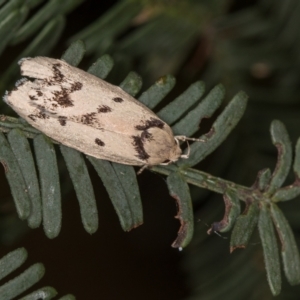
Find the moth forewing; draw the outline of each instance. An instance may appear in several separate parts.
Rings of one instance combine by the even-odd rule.
[[[176,161],[181,156],[181,150],[173,135],[172,131],[168,125],[160,119],[149,109],[121,89],[77,68],[72,66],[61,60],[43,57],[21,59],[21,74],[36,79],[33,81],[21,79],[13,91],[7,93],[4,99],[19,115],[28,121],[31,125],[57,141],[94,157],[131,165],[154,165]]]

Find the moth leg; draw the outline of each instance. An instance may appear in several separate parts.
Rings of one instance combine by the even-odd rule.
[[[143,171],[149,167],[151,167],[149,165],[145,165],[141,167],[137,173],[137,175],[140,175]]]
[[[190,145],[187,140],[187,149],[188,149],[186,154],[182,154],[180,157],[180,158],[187,159],[189,158],[190,152]]]

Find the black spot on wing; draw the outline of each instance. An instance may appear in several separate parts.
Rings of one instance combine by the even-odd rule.
[[[95,141],[96,144],[103,147],[104,145],[105,147],[105,143],[101,140],[98,138],[96,138]]]
[[[67,117],[61,116],[60,117],[59,115],[58,120],[61,126],[65,126],[67,121]]]
[[[35,101],[39,100],[37,99],[43,96],[43,93],[38,89],[32,88],[32,89],[31,91],[36,93],[33,95],[29,95],[30,100]]]
[[[33,121],[35,122],[36,120],[36,116],[33,114],[31,114],[27,116],[29,118]]]
[[[97,110],[99,113],[105,113],[113,111],[112,110],[109,106],[105,105],[102,105],[98,107]]]
[[[29,96],[30,100],[35,101],[37,100],[36,96],[30,95]]]
[[[144,142],[142,138],[143,137],[137,136],[132,136],[133,141],[132,145],[133,143],[134,148],[137,153],[136,157],[137,157],[142,160],[146,160],[151,157],[149,155],[145,150],[144,146]]]
[[[64,80],[64,76],[60,70],[61,64],[62,63],[56,63],[52,65],[53,74],[54,74],[53,78],[52,80],[57,83],[62,82]]]
[[[161,129],[163,128],[165,124],[159,119],[157,119],[152,117],[148,120],[144,121],[144,124],[142,125],[137,125],[134,127],[138,130],[148,130],[149,128],[156,127]]]
[[[116,97],[112,99],[114,102],[120,103],[124,101],[121,97]]]
[[[96,114],[97,113],[88,113],[83,115],[82,114],[80,121],[84,124],[89,125],[93,124],[93,122],[97,119],[95,118]]]
[[[78,82],[74,82],[71,86],[70,93],[74,92],[75,91],[81,90],[83,85],[81,84],[83,83]]]

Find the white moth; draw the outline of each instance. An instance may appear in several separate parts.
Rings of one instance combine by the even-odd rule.
[[[61,60],[44,57],[20,59],[21,74],[36,79],[32,81],[24,78],[17,82],[15,88],[4,96],[4,101],[9,105],[23,118],[34,127],[53,139],[61,143],[94,157],[124,164],[142,166],[147,166],[172,163],[187,155],[182,155],[178,140],[187,140],[188,138],[181,136],[174,137],[171,128],[149,109],[118,87],[110,84]]]

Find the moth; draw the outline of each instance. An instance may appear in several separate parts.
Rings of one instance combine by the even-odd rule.
[[[11,91],[5,94],[4,101],[9,105],[23,118],[34,127],[60,143],[78,150],[86,154],[94,157],[124,164],[139,166],[150,166],[175,162],[181,157],[185,157],[189,155],[183,154],[179,144],[179,140],[189,140],[184,136],[174,136],[170,127],[148,108],[118,87],[108,83],[91,74],[70,65],[62,60],[44,57],[37,57],[33,58],[24,58],[19,61],[22,76],[26,76],[35,80],[23,78],[16,83],[16,87]]]

